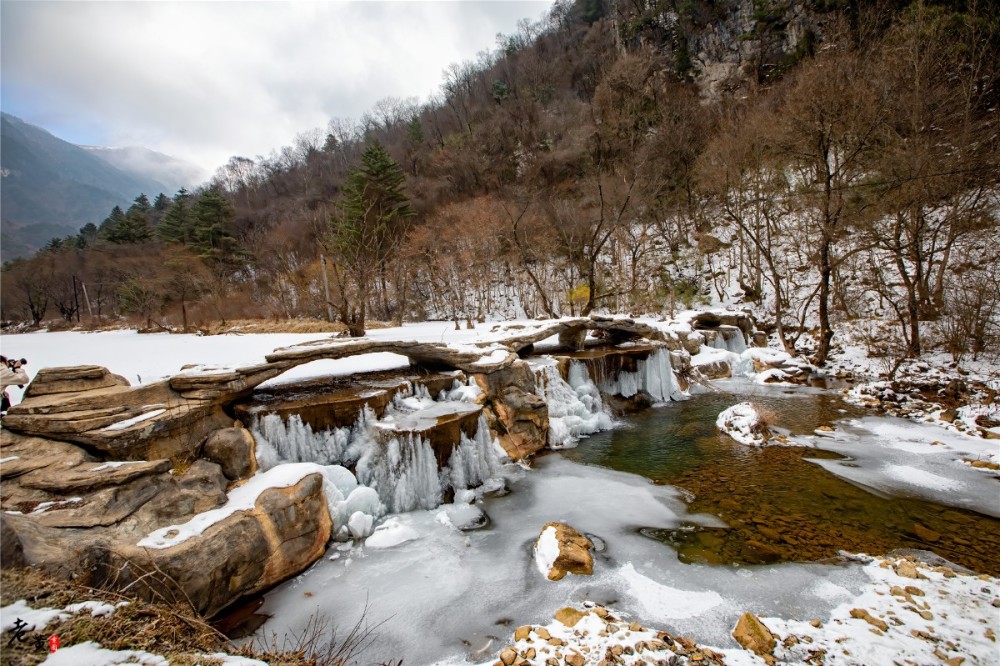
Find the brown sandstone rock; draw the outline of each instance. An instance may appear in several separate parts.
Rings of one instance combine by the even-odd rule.
[[[213,431],[206,439],[202,453],[205,458],[219,464],[225,477],[230,480],[237,480],[249,478],[257,472],[255,441],[252,435],[247,429],[240,427],[232,427]]]
[[[914,523],[914,533],[922,540],[933,543],[941,539],[941,535],[919,523]]]
[[[542,536],[550,528],[554,529],[559,553],[552,565],[547,577],[554,581],[560,580],[568,573],[579,575],[591,575],[593,571],[592,542],[585,536],[567,524],[551,522],[545,525],[542,530]]]
[[[728,378],[732,376],[732,370],[728,362],[718,360],[713,361],[707,361],[699,363],[692,367],[697,370],[707,379],[717,379]]]
[[[172,467],[168,460],[131,462],[84,462],[70,469],[47,468],[26,474],[18,479],[21,486],[63,494],[72,494],[112,486],[120,486],[141,478],[166,472]]]
[[[850,617],[857,619],[861,619],[884,632],[888,630],[888,624],[884,621],[877,618],[871,615],[868,610],[855,608],[850,611]]]
[[[732,633],[737,642],[746,649],[751,651],[767,660],[769,656],[773,660],[772,653],[776,645],[776,638],[756,616],[750,613],[743,613]]]
[[[706,341],[704,336],[701,332],[694,331],[682,335],[682,347],[691,355],[697,355],[700,351],[702,346]]]
[[[30,398],[61,393],[71,393],[118,386],[128,387],[130,384],[126,378],[113,374],[105,368],[100,366],[88,365],[90,366],[60,367],[41,368],[35,376],[24,393],[24,398]]]
[[[122,555],[138,563],[154,565],[178,584],[202,614],[212,616],[237,599],[266,589],[302,571],[322,555],[331,535],[332,524],[322,492],[322,476],[311,473],[292,487],[268,489],[261,494],[252,511],[238,512],[209,528],[202,534],[167,549],[122,548]]]
[[[55,469],[65,469],[73,467],[91,458],[80,448],[71,444],[38,437],[23,436],[4,427],[0,432],[0,458],[13,458],[0,465],[0,476],[5,480],[21,476],[35,470],[51,466]]]
[[[546,446],[548,442],[548,408],[543,398],[514,386],[504,390],[499,399],[494,400],[491,405],[496,416],[498,432],[501,444],[512,459],[520,460],[532,455]]]
[[[571,607],[566,607],[557,610],[554,616],[555,619],[567,627],[573,627],[587,614]]]

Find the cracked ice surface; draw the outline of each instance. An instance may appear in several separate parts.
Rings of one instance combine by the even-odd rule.
[[[532,472],[518,471],[509,496],[487,499],[480,504],[492,519],[488,528],[463,533],[438,516],[448,508],[395,515],[395,531],[404,526],[419,536],[385,549],[354,548],[347,554],[339,551],[268,594],[262,611],[273,616],[259,631],[269,636],[299,630],[314,613],[327,614],[349,627],[367,604],[369,624],[385,621],[378,629],[379,640],[363,658],[370,663],[405,657],[408,663],[428,664],[448,659],[486,660],[499,645],[493,637],[507,638],[517,624],[549,622],[555,609],[589,599],[627,612],[645,624],[675,631],[707,644],[735,647],[729,633],[743,610],[777,616],[818,616],[844,599],[830,590],[856,594],[866,579],[857,565],[786,564],[765,567],[707,566],[680,563],[672,549],[639,533],[640,527],[673,528],[685,523],[723,526],[714,516],[688,514],[678,489],[655,485],[638,476],[575,463],[555,454],[538,459]],[[532,547],[545,523],[564,521],[606,546],[595,554],[594,576],[569,576],[555,584],[538,575]]]
[[[836,431],[818,441],[813,437],[797,437],[797,441],[848,456],[850,460],[810,460],[832,473],[865,489],[890,496],[915,497],[948,506],[972,510],[995,517],[1000,517],[1000,495],[995,478],[962,462],[963,458],[975,459],[1000,448],[998,440],[987,440],[949,432],[932,424],[914,422],[894,417],[866,417],[839,423]]]

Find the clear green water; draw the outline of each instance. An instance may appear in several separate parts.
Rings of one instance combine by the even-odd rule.
[[[741,445],[718,432],[714,420],[723,409],[748,398],[772,415],[772,423],[795,434],[810,433],[818,427],[864,413],[831,394],[804,394],[795,389],[793,395],[774,392],[752,396],[726,393],[701,395],[626,418],[627,427],[601,433],[582,441],[578,447],[561,453],[572,460],[645,476],[655,482],[676,485],[693,495],[690,511],[716,514],[731,527],[727,529],[684,528],[677,530],[644,530],[647,535],[675,547],[683,561],[714,563],[753,563],[818,560],[836,556],[840,550],[876,554],[902,548],[922,548],[975,571],[1000,575],[1000,521],[973,512],[963,511],[916,499],[878,497],[827,472],[805,459],[839,456],[816,449],[772,446],[760,449]]]

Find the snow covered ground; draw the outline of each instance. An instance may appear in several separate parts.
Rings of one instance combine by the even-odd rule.
[[[104,332],[41,332],[0,336],[0,342],[4,355],[28,359],[26,369],[30,378],[41,368],[83,365],[99,365],[125,377],[134,385],[151,383],[179,373],[184,365],[204,365],[230,367],[263,362],[265,355],[279,348],[324,338],[318,334],[262,334],[203,336],[191,334],[139,334],[133,330]],[[271,382],[284,383],[312,377],[350,374],[355,372],[405,367],[409,361],[403,355],[380,353],[337,360],[318,361],[293,368]],[[412,340],[422,342],[462,342],[476,339],[484,330],[455,330],[453,322],[426,322],[397,328],[375,329],[368,332],[367,338],[378,340]],[[9,389],[14,404],[20,401],[22,391],[15,386]]]

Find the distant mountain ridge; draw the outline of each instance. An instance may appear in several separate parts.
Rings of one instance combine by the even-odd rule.
[[[99,157],[113,166],[125,172],[146,177],[164,185],[166,194],[172,194],[182,188],[191,189],[205,180],[207,176],[201,167],[141,146],[130,146],[119,148],[80,145],[79,147]]]
[[[1,113],[0,121],[0,260],[5,261],[32,254],[52,238],[75,234],[87,223],[99,224],[116,205],[127,206],[143,192],[151,199],[161,192],[171,194],[177,190],[178,176],[184,163],[167,156],[151,158],[143,152],[128,149],[124,152],[86,149],[58,138],[42,128],[30,124],[8,113]],[[113,164],[142,163],[142,158],[157,166],[164,179],[151,177],[146,173]],[[192,187],[200,182],[196,180],[186,185]]]

